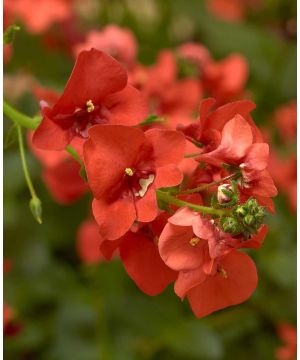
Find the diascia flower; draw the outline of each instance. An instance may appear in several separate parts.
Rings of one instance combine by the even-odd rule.
[[[124,266],[128,274],[140,289],[145,293],[152,296],[159,294],[172,282],[176,279],[178,273],[167,266],[160,257],[158,249],[158,239],[166,223],[169,216],[166,212],[162,212],[153,222],[146,224],[139,223],[139,229],[135,232],[129,231],[122,239],[120,243],[120,256]]]
[[[42,173],[42,177],[49,191],[54,199],[61,204],[69,204],[76,201],[87,192],[88,186],[80,175],[80,164],[75,160],[65,151],[52,151],[42,150],[36,147],[32,142],[32,132],[28,132],[28,143],[31,150],[34,155],[40,162],[43,166]],[[77,147],[81,147],[81,143],[77,144],[73,144]]]
[[[16,19],[20,19],[25,25],[28,31],[34,33],[40,33],[48,29],[54,22],[63,21],[71,17],[72,13],[72,1],[68,0],[4,0],[4,12],[6,17],[12,22]]]
[[[113,25],[108,25],[100,31],[90,31],[88,34],[84,43],[77,44],[74,49],[75,56],[77,55],[83,50],[89,50],[90,48],[94,48],[102,51],[110,55],[125,65],[129,67],[133,66],[136,60],[137,46],[136,40],[133,33],[129,29],[121,28],[117,26]]]
[[[224,164],[234,165],[240,169],[242,176],[240,184],[241,188],[247,193],[265,197],[277,196],[277,190],[269,173],[266,169],[268,164],[269,151],[269,147],[267,143],[253,143],[253,134],[251,126],[247,122],[241,115],[238,114],[223,127],[220,145],[214,150],[208,153],[201,155],[196,158],[197,161],[204,162],[220,167]]]
[[[89,132],[89,138],[84,145],[84,157],[89,185],[94,195],[93,206],[93,214],[100,227],[100,232],[105,239],[114,240],[125,234],[136,220],[142,222],[150,222],[157,216],[158,210],[155,188],[168,187],[178,185],[182,180],[182,173],[177,167],[183,156],[185,145],[185,140],[183,134],[173,131],[153,129],[144,132],[140,129],[116,125],[98,125],[91,128]]]
[[[187,296],[193,311],[197,317],[202,317],[220,309],[243,302],[248,299],[257,286],[257,275],[255,265],[249,256],[236,250],[244,245],[242,240],[232,238],[227,234],[223,234],[213,225],[212,221],[203,218],[198,214],[184,207],[170,217],[159,239],[159,251],[165,263],[173,269],[179,270],[179,274],[174,287],[175,293],[182,299]],[[259,239],[251,239],[244,247],[258,247],[264,234],[260,234]]]
[[[100,51],[92,49],[89,51],[84,51],[79,54],[73,70],[62,95],[57,101],[51,109],[46,103],[41,102],[43,117],[42,121],[34,134],[33,141],[36,146],[43,149],[52,150],[62,150],[69,144],[74,137],[87,138],[88,134],[88,129],[95,124],[116,124],[135,125],[144,119],[147,114],[147,108],[142,96],[135,88],[127,84],[127,75],[125,69],[116,60]]]
[[[296,359],[297,351],[297,331],[296,326],[284,322],[277,324],[277,331],[278,335],[284,344],[276,349],[275,354],[276,359],[279,360],[291,360]]]
[[[78,255],[83,263],[91,264],[95,264],[100,262],[104,260],[105,258],[100,251],[100,247],[104,239],[103,239],[99,233],[99,228],[96,222],[92,219],[88,219],[81,223],[77,233],[76,246]]]
[[[230,121],[235,115],[240,114],[247,122],[251,127],[255,143],[256,142],[262,142],[262,136],[259,130],[255,125],[249,113],[256,107],[252,101],[248,100],[241,100],[229,103],[214,109],[213,108],[216,103],[216,100],[212,98],[202,99],[200,104],[199,115],[199,120],[188,125],[183,124],[178,125],[177,129],[183,132],[188,140],[193,142],[200,143],[201,147],[200,151],[204,153],[214,150],[220,143],[221,139],[221,132],[228,121]]]
[[[215,97],[220,105],[228,101],[243,97],[244,92],[244,88],[248,79],[248,65],[245,57],[239,54],[232,54],[218,62],[210,62],[204,67],[203,74],[203,83],[205,88],[211,96]]]

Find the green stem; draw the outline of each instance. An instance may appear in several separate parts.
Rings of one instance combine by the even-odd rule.
[[[40,122],[40,119],[28,117],[14,108],[10,105],[4,100],[3,103],[3,111],[6,117],[7,117],[18,125],[31,129],[36,129]]]
[[[212,186],[217,185],[225,181],[227,181],[231,179],[233,179],[238,176],[238,173],[234,173],[216,181],[212,182],[208,184],[205,184],[195,188],[186,190],[181,192],[177,193],[179,195],[190,194],[203,191],[207,189]]]
[[[82,166],[83,164],[83,162],[79,156],[77,152],[74,148],[69,145],[68,145],[65,150]]]
[[[19,144],[19,148],[22,166],[24,175],[32,198],[37,198],[36,192],[33,186],[30,176],[26,160],[24,146],[22,130],[21,126],[17,124],[18,140]]]
[[[178,206],[179,207],[188,207],[193,210],[200,213],[205,214],[220,216],[230,215],[231,211],[219,209],[216,209],[209,207],[198,205],[191,203],[178,199],[175,197],[166,192],[160,190],[156,190],[156,194],[158,199],[166,203]]]

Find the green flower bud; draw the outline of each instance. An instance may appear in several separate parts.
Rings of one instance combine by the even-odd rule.
[[[256,220],[254,216],[249,214],[247,214],[244,218],[243,220],[246,225],[251,225],[255,224]]]
[[[235,211],[235,212],[239,217],[243,217],[247,214],[247,210],[245,206],[246,205],[240,205],[242,206],[238,206]]]
[[[42,204],[39,198],[35,197],[34,197],[30,200],[29,205],[30,209],[34,217],[39,224],[42,224]]]
[[[258,211],[259,207],[257,200],[251,198],[246,202],[246,206],[249,213],[254,214]]]
[[[229,233],[236,235],[242,231],[238,222],[235,218],[231,217],[226,217],[221,219],[221,223],[222,229],[224,232]]]

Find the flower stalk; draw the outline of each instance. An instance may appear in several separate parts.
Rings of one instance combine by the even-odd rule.
[[[222,217],[223,216],[227,216],[231,214],[231,210],[219,209],[215,209],[213,208],[195,204],[181,200],[170,194],[170,193],[159,190],[156,191],[157,199],[166,203],[180,207],[187,207],[197,212],[204,214]]]
[[[32,118],[20,112],[14,108],[10,105],[4,100],[3,103],[3,109],[4,115],[14,122],[18,125],[33,130],[37,128],[40,122],[40,118],[34,117],[36,118]]]
[[[17,125],[18,141],[21,161],[24,175],[29,191],[31,195],[31,199],[29,205],[32,213],[37,222],[40,224],[42,223],[42,207],[41,202],[37,195],[32,182],[27,164],[25,154],[24,144],[22,131],[22,127],[18,124]]]

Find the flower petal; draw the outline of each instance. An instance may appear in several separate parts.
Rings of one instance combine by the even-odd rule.
[[[120,255],[124,266],[128,274],[142,291],[151,296],[157,295],[163,291],[169,283],[176,279],[177,274],[166,266],[160,258],[157,246],[146,236],[140,233],[136,234],[132,233],[128,233],[122,242],[120,248]]]
[[[134,205],[132,201],[128,199],[119,199],[113,202],[108,202],[104,199],[99,200],[93,199],[92,206],[93,214],[99,226],[99,231],[103,238],[110,240],[115,240],[119,238],[125,234],[129,230],[136,218],[136,211]]]
[[[220,264],[226,273],[226,277],[218,273],[213,276],[209,276],[199,285],[191,289],[187,294],[188,299],[193,312],[199,318],[206,316],[218,310],[241,303],[247,300],[254,291],[257,285],[257,273],[255,264],[248,255],[236,251],[232,251],[221,259]]]
[[[177,131],[156,129],[152,129],[145,132],[145,135],[152,144],[154,149],[154,158],[157,165],[159,167],[165,166],[170,164],[178,164],[183,158],[184,153],[185,149],[185,139],[182,133],[177,132]]]
[[[103,105],[107,108],[108,112],[107,118],[111,124],[117,124],[131,126],[135,125],[143,121],[147,116],[148,110],[146,101],[141,92],[132,86],[128,84],[124,89],[116,93],[110,95],[103,100]]]
[[[124,172],[126,168],[130,168],[136,157],[145,139],[144,133],[140,129],[117,125],[97,125],[92,127],[89,131],[90,138],[84,143],[84,158],[89,184],[96,198],[99,198],[106,193],[111,190],[121,182],[124,176]]]
[[[85,108],[87,100],[91,100],[94,104],[100,103],[99,102],[108,95],[121,90],[126,86],[127,80],[127,75],[123,66],[110,56],[102,52],[95,49],[92,49],[88,51],[82,51],[79,55],[63,93],[53,108],[52,114],[54,115],[58,113],[71,113],[77,108]]]

